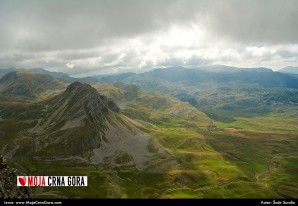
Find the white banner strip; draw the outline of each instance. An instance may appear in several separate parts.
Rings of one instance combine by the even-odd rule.
[[[37,187],[50,186],[88,186],[88,177],[86,176],[17,176],[17,186],[33,186]]]

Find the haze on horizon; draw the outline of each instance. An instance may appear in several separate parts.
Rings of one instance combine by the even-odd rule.
[[[40,67],[52,71],[60,71],[76,76],[92,74],[112,73],[128,71],[144,71],[151,68],[173,66],[198,67],[196,66],[219,64],[240,67],[267,67],[275,70],[288,66],[298,66],[298,0],[250,0],[173,0],[169,1],[159,0],[58,0],[26,0],[0,0],[0,68],[7,68],[11,67],[26,68]]]

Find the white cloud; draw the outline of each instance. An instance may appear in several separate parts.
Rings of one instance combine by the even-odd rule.
[[[69,62],[64,65],[69,69],[73,69],[75,66],[75,64]]]

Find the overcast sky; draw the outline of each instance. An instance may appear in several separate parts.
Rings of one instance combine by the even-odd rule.
[[[287,66],[298,66],[298,0],[158,0],[18,0],[0,0],[0,68],[16,67],[21,68],[32,68],[41,67],[51,71],[62,71],[77,76],[86,76],[92,74],[111,73],[129,71],[143,71],[152,68],[180,65],[190,67],[205,65],[220,64],[241,67],[268,67],[275,70]]]

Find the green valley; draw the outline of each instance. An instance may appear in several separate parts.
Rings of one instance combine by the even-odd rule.
[[[183,83],[169,86],[167,92],[146,90],[132,84],[118,82],[114,83],[92,82],[88,85],[75,82],[60,90],[57,95],[27,98],[25,103],[21,103],[20,97],[7,96],[7,92],[2,92],[0,132],[1,150],[9,166],[17,169],[21,175],[83,175],[89,178],[89,187],[66,188],[62,187],[45,187],[32,189],[34,198],[297,198],[298,189],[298,144],[296,88],[263,88],[248,84],[225,84],[207,83],[187,86]],[[177,88],[177,94],[170,93]],[[256,108],[253,102],[260,102]],[[100,148],[110,148],[108,152]],[[274,92],[279,95],[269,96]]]

